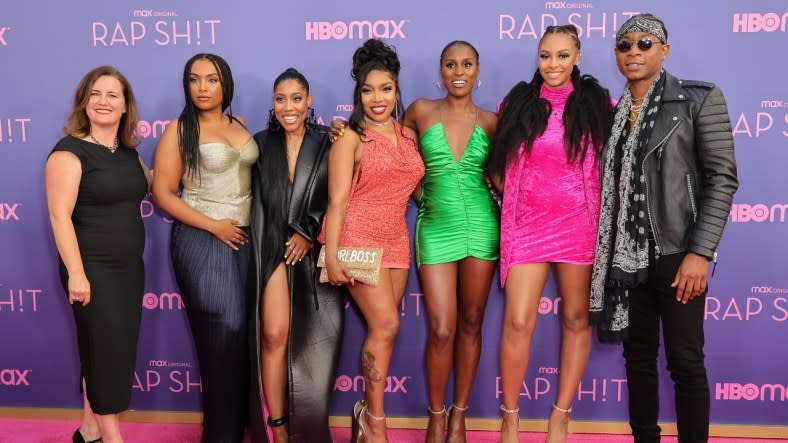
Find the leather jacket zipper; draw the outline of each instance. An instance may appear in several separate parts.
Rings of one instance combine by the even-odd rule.
[[[686,174],[686,179],[691,208],[693,215],[693,222],[697,222],[697,208],[693,189],[692,184],[691,174]]]
[[[650,201],[650,193],[648,183],[648,179],[645,180],[646,198],[646,207],[650,225],[651,227],[651,232],[653,233],[655,242],[655,254],[658,258],[661,254],[661,245],[658,230],[653,218]],[[662,147],[666,141],[681,124],[681,120],[679,120],[661,140],[656,144],[654,148],[647,152],[641,165],[641,172],[644,178],[646,177],[645,168],[645,164],[647,159],[655,150],[659,149],[657,169],[657,173],[661,171],[661,155]]]

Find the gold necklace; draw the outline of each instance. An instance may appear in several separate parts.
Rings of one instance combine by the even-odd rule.
[[[104,144],[100,142],[94,137],[92,133],[89,134],[89,139],[94,143],[104,147],[110,150],[110,152],[114,154],[116,151],[119,145],[117,136],[115,137],[113,145],[109,146]]]

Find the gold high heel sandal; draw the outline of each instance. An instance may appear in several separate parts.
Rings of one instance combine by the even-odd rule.
[[[351,438],[350,443],[358,443],[362,442],[366,440],[364,431],[360,425],[360,417],[363,412],[366,408],[366,404],[365,400],[358,400],[354,405],[352,413]]]

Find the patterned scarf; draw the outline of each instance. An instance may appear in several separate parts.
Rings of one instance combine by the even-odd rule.
[[[605,148],[606,154],[603,159],[600,221],[592,277],[590,308],[592,321],[597,325],[597,333],[601,342],[618,343],[624,339],[629,323],[629,290],[646,281],[649,262],[648,235],[650,227],[646,195],[646,180],[642,167],[651,133],[660,109],[665,80],[664,70],[658,76],[643,99],[641,110],[631,128],[627,125],[632,105],[631,91],[627,88],[618,104],[611,133]]]

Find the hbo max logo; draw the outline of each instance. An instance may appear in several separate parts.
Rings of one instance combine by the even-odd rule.
[[[776,204],[769,206],[762,204],[748,205],[750,204],[733,204],[729,216],[729,220],[734,223],[739,223],[754,222],[758,223],[763,222],[785,222],[786,209],[788,211],[788,204]]]
[[[352,22],[338,21],[331,22],[325,21],[319,21],[305,22],[305,36],[306,40],[335,40],[354,39],[365,40],[371,38],[391,39],[398,38],[406,38],[403,27],[409,20],[385,20],[365,21],[350,21]]]
[[[335,379],[334,391],[347,392],[365,392],[365,381],[363,376],[359,375],[355,377],[351,377],[348,375],[340,375]],[[407,394],[408,390],[405,384],[412,378],[409,376],[404,376],[400,377],[396,376],[387,376],[385,382],[385,387],[384,392],[389,393],[399,393]]]
[[[788,11],[781,16],[774,12],[764,14],[756,13],[737,13],[733,15],[733,32],[745,32],[749,33],[760,32],[774,32],[778,31],[785,32],[788,19]]]
[[[768,384],[758,385],[749,383],[744,385],[737,383],[716,383],[715,388],[715,400],[743,400],[752,401],[757,400],[782,401],[786,401],[786,386],[779,384]]]
[[[4,369],[0,371],[0,385],[11,386],[31,386],[27,378],[27,377],[31,371],[30,369],[23,370],[15,369]]]

